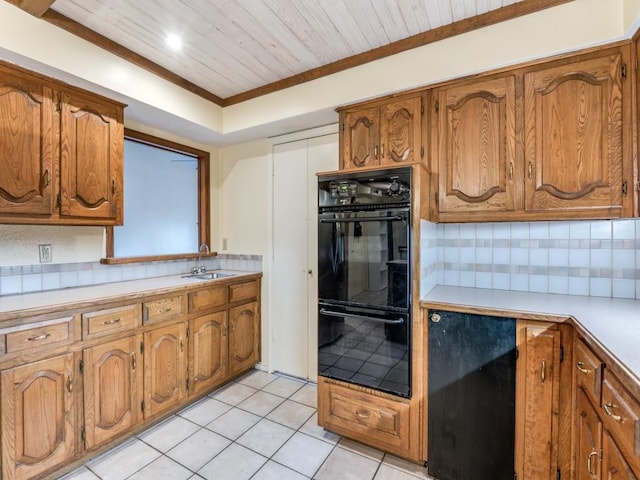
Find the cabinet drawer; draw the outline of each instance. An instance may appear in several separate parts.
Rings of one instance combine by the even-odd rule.
[[[396,401],[323,381],[319,388],[321,393],[319,407],[319,424],[330,430],[397,454],[405,455],[409,447],[409,404],[401,400]]]
[[[74,342],[73,323],[74,316],[70,316],[39,323],[36,325],[6,333],[5,338],[6,352],[7,354],[19,352],[36,348],[52,347]]]
[[[141,313],[139,304],[135,304],[87,313],[82,314],[83,328],[83,338],[87,339],[92,338],[99,337],[135,328],[139,326]]]
[[[194,313],[208,310],[214,308],[223,306],[228,303],[228,288],[225,284],[224,286],[214,286],[189,293],[189,313]]]
[[[258,292],[258,281],[252,281],[239,284],[229,285],[229,302],[233,303],[238,301],[257,298]]]
[[[577,385],[583,388],[587,395],[591,398],[595,405],[600,405],[601,397],[603,363],[582,340],[578,339],[576,343],[575,357],[576,367]]]
[[[182,295],[170,297],[143,303],[143,324],[154,323],[164,321],[178,317],[186,313],[186,297]]]
[[[640,402],[635,398],[625,389],[621,383],[608,369],[604,374],[604,378],[602,394],[602,408],[604,412],[602,416],[604,420],[606,428],[612,431],[617,442],[623,450],[634,457],[628,459],[640,465]]]

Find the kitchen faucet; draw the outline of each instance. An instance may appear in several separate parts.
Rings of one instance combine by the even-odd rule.
[[[207,256],[210,253],[208,245],[206,243],[202,243],[204,244],[201,244],[198,250],[199,255],[198,256],[198,261],[196,266],[192,269],[192,273],[204,273],[206,272],[206,268],[202,263],[202,256],[203,248]]]

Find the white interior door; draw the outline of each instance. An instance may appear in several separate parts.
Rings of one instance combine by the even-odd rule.
[[[338,134],[332,134],[273,146],[273,245],[270,329],[271,351],[271,365],[273,370],[316,381],[317,376],[317,283],[316,279],[317,257],[317,181],[316,172],[335,170],[338,165]]]

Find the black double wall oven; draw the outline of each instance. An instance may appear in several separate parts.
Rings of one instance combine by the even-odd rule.
[[[319,176],[318,257],[318,287],[319,291],[318,320],[318,371],[320,375],[372,388],[408,398],[411,394],[411,174],[410,167],[374,171],[353,172]]]

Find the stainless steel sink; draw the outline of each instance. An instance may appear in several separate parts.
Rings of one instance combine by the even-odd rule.
[[[196,273],[184,275],[183,274],[182,278],[192,278],[202,280],[208,280],[224,278],[236,275],[231,273],[213,272],[205,272],[203,273]]]

